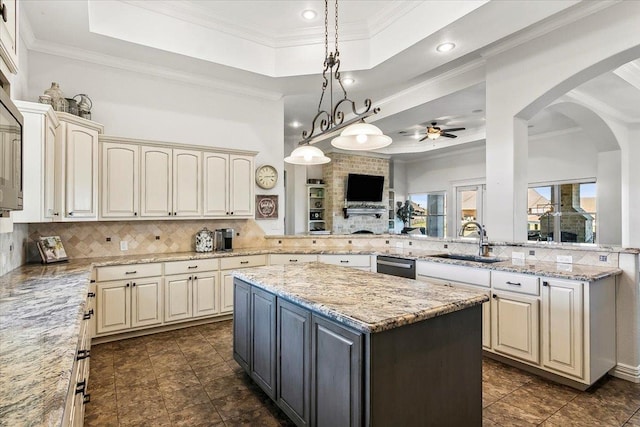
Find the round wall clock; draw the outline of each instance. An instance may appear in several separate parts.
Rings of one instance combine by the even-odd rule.
[[[263,165],[258,167],[255,174],[256,184],[260,187],[264,189],[270,189],[274,188],[277,182],[278,177],[278,173],[276,168],[270,165]]]

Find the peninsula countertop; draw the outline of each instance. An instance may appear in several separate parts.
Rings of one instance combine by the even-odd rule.
[[[489,300],[485,293],[462,290],[451,287],[438,285],[343,267],[317,263],[305,263],[251,268],[234,271],[234,276],[304,307],[365,333],[375,333],[418,322],[481,304]]]

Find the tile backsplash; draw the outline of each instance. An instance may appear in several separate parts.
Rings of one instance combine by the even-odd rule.
[[[7,233],[0,233],[0,276],[1,276],[22,265],[26,262],[26,244],[28,232],[28,228],[27,224],[13,224],[13,232]]]
[[[204,227],[213,230],[220,228],[233,228],[235,232],[233,243],[233,248],[250,248],[265,246],[264,231],[254,220],[204,220],[152,221],[85,222],[63,223],[45,223],[29,224],[28,233],[30,244],[29,257],[28,261],[35,262],[40,261],[34,242],[41,236],[59,235],[69,258],[82,258],[160,253],[186,252],[195,250],[195,234]],[[120,250],[120,241],[127,241],[128,251]]]

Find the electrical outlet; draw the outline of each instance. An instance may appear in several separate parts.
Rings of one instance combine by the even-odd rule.
[[[530,250],[529,253],[530,256],[535,256],[535,250]]]
[[[559,255],[557,257],[557,263],[570,264],[572,264],[572,256],[568,255],[563,255],[565,256]]]
[[[156,234],[155,239],[156,240],[160,240],[160,236],[157,236]]]
[[[127,251],[128,249],[128,242],[126,241],[120,241],[120,250],[123,251]]]
[[[516,259],[523,260],[525,259],[525,253],[523,252],[518,252],[514,251],[513,253],[512,251],[512,259]]]
[[[606,255],[599,255],[599,261],[603,262],[607,262],[608,258],[608,256]]]
[[[444,249],[447,249],[448,248],[448,244],[444,244]]]

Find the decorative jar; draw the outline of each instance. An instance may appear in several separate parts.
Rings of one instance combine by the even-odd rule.
[[[214,248],[214,243],[213,232],[205,227],[197,233],[196,232],[195,239],[195,248],[196,252],[212,252]]]

